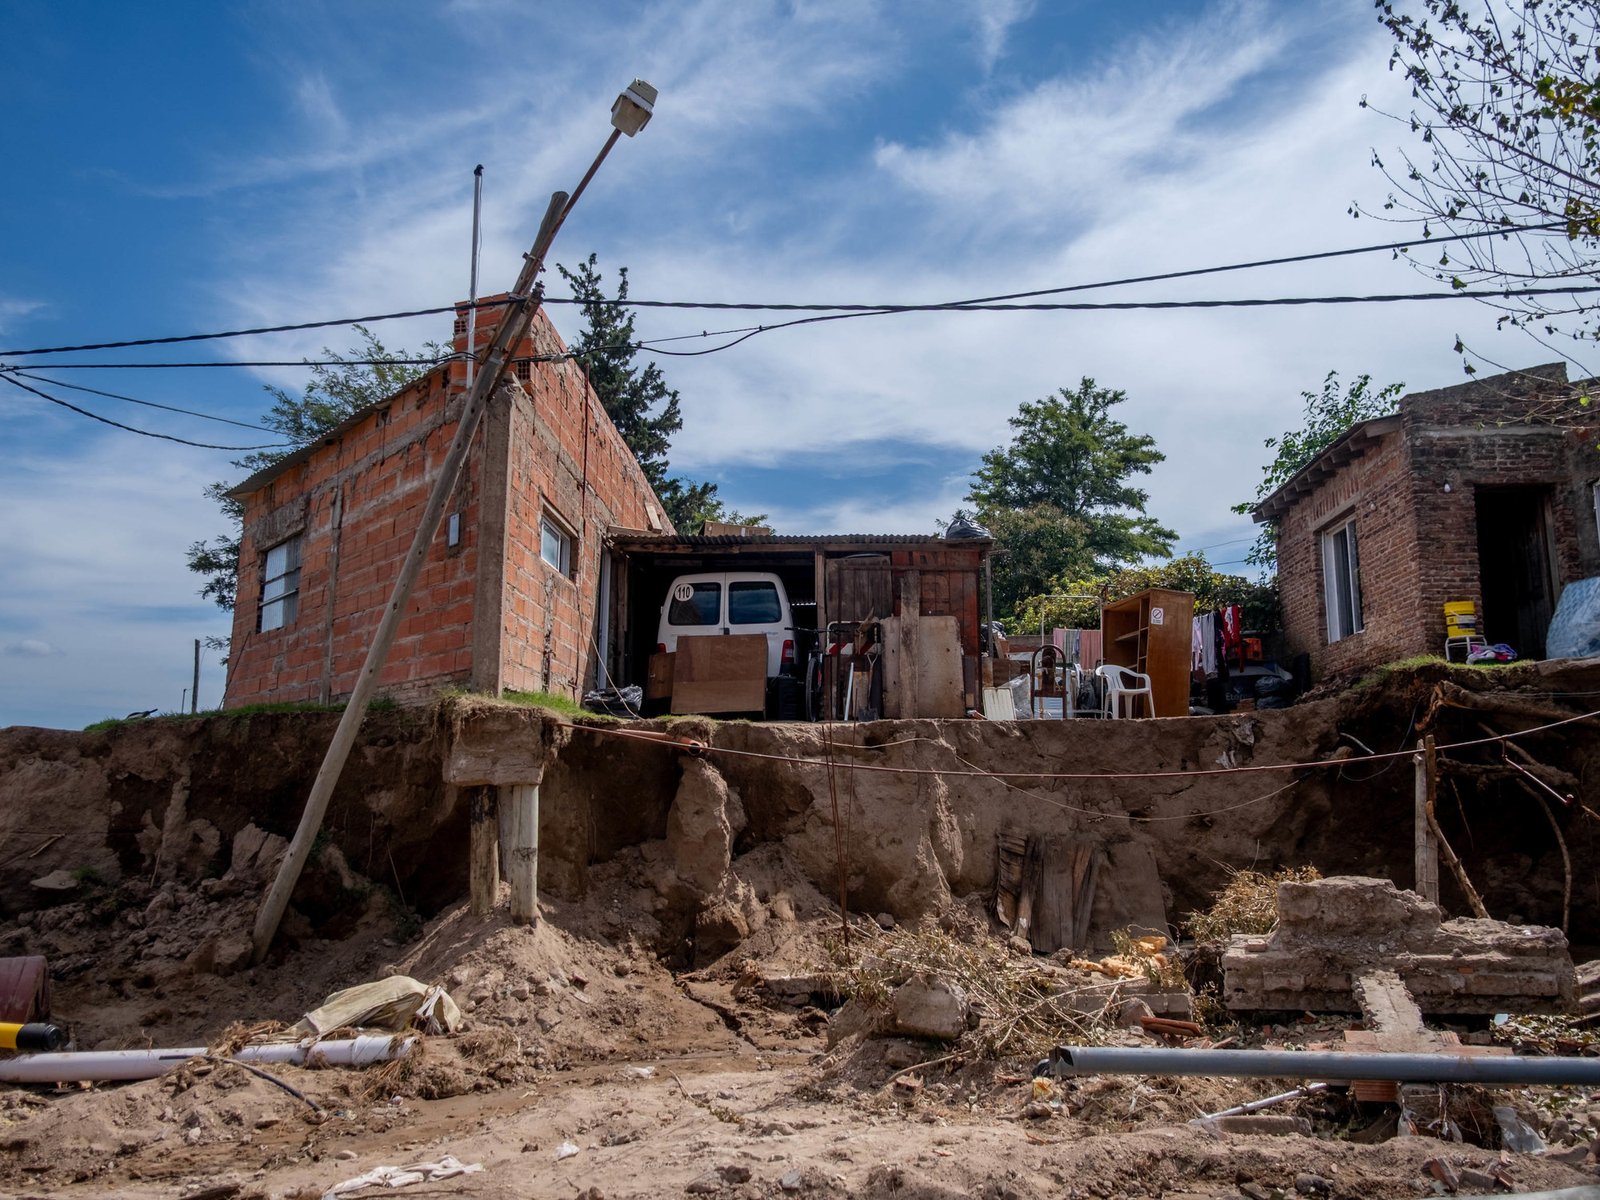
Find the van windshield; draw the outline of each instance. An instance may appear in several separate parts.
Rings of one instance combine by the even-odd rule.
[[[735,581],[730,583],[728,603],[730,625],[753,624],[775,624],[781,620],[781,606],[775,585],[769,581]]]
[[[668,623],[673,626],[710,626],[719,624],[721,601],[721,584],[716,582],[696,582],[691,585],[680,584],[674,592],[668,615]],[[692,595],[681,599],[684,586],[692,586]]]

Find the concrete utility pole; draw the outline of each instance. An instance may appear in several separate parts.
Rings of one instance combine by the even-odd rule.
[[[565,219],[620,136],[636,134],[650,120],[657,91],[647,83],[637,80],[617,98],[611,113],[613,131],[570,197],[565,192],[554,192],[532,248],[526,257],[492,343],[463,405],[458,426],[354,688],[308,798],[297,830],[259,912],[253,930],[253,962],[259,963],[267,953],[322,822],[336,784],[346,762],[410,596],[488,400],[503,379],[512,349],[525,337],[542,296],[542,285],[536,286],[550,246]]]
[[[189,694],[191,715],[196,713],[200,670],[201,648],[201,641],[197,637],[194,641],[193,670],[192,686]]]

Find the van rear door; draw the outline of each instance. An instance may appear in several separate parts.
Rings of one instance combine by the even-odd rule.
[[[792,622],[785,597],[775,576],[728,573],[726,580],[727,593],[726,600],[727,624],[731,634],[765,634],[768,645],[767,674],[770,679],[781,673],[784,641],[789,639],[792,653]]]

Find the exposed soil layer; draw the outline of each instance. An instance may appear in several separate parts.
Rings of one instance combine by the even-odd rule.
[[[1071,836],[1104,848],[1109,868],[1095,912],[1096,933],[1204,907],[1232,870],[1297,865],[1411,883],[1414,772],[1410,755],[1361,762],[1433,735],[1442,746],[1584,713],[1600,689],[1600,662],[1531,664],[1495,673],[1438,669],[1401,673],[1289,710],[1156,722],[913,722],[824,727],[681,721],[646,725],[706,742],[704,756],[481,701],[369,717],[271,958],[248,966],[248,927],[335,724],[334,716],[287,714],[135,722],[97,733],[0,730],[0,953],[48,956],[57,1014],[84,1048],[215,1044],[231,1024],[293,1021],[333,990],[397,971],[447,985],[468,1015],[464,1034],[428,1041],[421,1059],[377,1072],[284,1071],[327,1115],[228,1064],[126,1087],[0,1093],[0,1187],[36,1194],[156,1195],[237,1184],[241,1194],[311,1195],[373,1166],[454,1155],[488,1169],[429,1187],[431,1194],[648,1196],[696,1189],[723,1195],[1236,1195],[1247,1184],[1317,1195],[1419,1195],[1426,1160],[1444,1154],[1472,1172],[1495,1158],[1490,1150],[1418,1137],[1384,1142],[1209,1135],[1182,1124],[1192,1116],[1273,1091],[1273,1083],[1146,1079],[1085,1081],[1068,1090],[1061,1112],[1026,1117],[1028,1060],[924,1069],[909,1090],[890,1078],[939,1049],[903,1039],[846,1039],[828,1052],[823,997],[772,997],[752,982],[773,974],[813,972],[833,961],[840,875],[851,910],[889,924],[967,929],[985,916],[1000,831]],[[1493,745],[1444,751],[1439,820],[1493,917],[1560,925],[1565,895],[1574,943],[1600,942],[1589,775],[1600,725],[1581,721],[1519,740],[1546,789],[1531,788]],[[442,777],[452,745],[488,712],[509,756],[540,746],[540,925],[524,929],[466,910],[467,821]],[[1519,1186],[1557,1187],[1592,1179],[1582,1166],[1517,1155]],[[1564,1095],[1549,1103],[1571,1113],[1555,1141],[1585,1142],[1600,1096]],[[1318,1133],[1360,1134],[1383,1113],[1346,1109],[1309,1120]],[[1446,872],[1443,907],[1462,915],[1466,904]],[[1253,1026],[1237,1034],[1248,1043],[1292,1035]]]

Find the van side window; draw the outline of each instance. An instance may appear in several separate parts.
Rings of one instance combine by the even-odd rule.
[[[751,624],[771,624],[779,622],[782,615],[780,602],[776,587],[769,581],[734,581],[729,584],[728,608],[730,625]]]
[[[668,623],[674,626],[709,626],[719,624],[720,615],[721,585],[716,582],[696,582],[692,584],[693,594],[689,599],[680,599],[675,595],[669,608]]]

